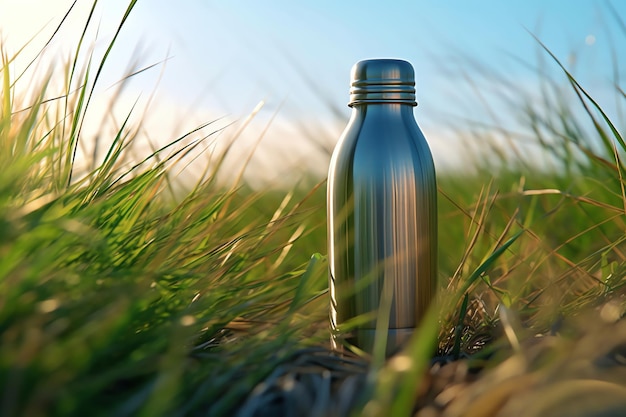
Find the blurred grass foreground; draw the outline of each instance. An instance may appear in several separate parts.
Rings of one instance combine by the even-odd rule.
[[[624,288],[626,265],[625,143],[619,129],[563,65],[556,80],[538,73],[538,89],[530,94],[504,79],[494,79],[507,94],[506,106],[520,121],[519,131],[467,125],[464,134],[492,144],[492,154],[477,156],[474,172],[440,172],[440,299],[408,348],[390,359],[335,355],[328,352],[324,184],[290,190],[254,191],[240,181],[226,187],[215,179],[225,152],[211,154],[204,173],[191,185],[178,182],[175,173],[184,168],[219,133],[210,122],[138,157],[133,142],[139,131],[132,109],[115,134],[92,145],[107,147],[103,155],[79,165],[76,155],[90,155],[83,132],[85,118],[116,34],[101,59],[95,61],[81,38],[73,59],[66,66],[60,94],[51,87],[60,80],[44,79],[36,88],[10,69],[15,58],[2,50],[0,112],[0,416],[273,416],[277,415],[456,416],[623,416],[626,409],[626,336]],[[521,138],[549,157],[554,166],[538,168],[530,158],[499,153],[498,142],[514,144]],[[616,99],[623,103],[626,95],[617,78],[614,87]],[[120,24],[121,29],[135,2],[130,3]],[[555,56],[550,65],[562,66]]]

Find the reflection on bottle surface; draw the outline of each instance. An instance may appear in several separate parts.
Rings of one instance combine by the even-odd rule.
[[[412,333],[434,296],[436,289],[437,248],[436,185],[434,165],[428,145],[413,116],[415,97],[413,68],[408,62],[397,60],[369,60],[357,63],[352,69],[351,118],[333,153],[329,171],[327,197],[330,282],[330,316],[335,342],[344,339],[362,349],[371,352],[377,318],[388,313],[387,351],[391,352],[401,345]],[[359,322],[344,331],[344,326],[353,319]]]

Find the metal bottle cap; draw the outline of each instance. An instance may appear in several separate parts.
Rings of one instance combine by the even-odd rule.
[[[371,59],[357,62],[353,67],[351,72],[350,107],[360,104],[381,103],[401,103],[416,106],[415,93],[415,81],[414,70],[411,64],[407,61],[395,59]]]

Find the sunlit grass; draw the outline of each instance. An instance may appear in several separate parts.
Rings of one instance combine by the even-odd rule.
[[[521,122],[515,129],[467,124],[463,133],[467,142],[477,138],[481,144],[471,172],[439,172],[440,296],[411,344],[395,358],[339,358],[328,353],[325,200],[323,178],[310,188],[253,190],[240,180],[225,186],[215,179],[223,166],[224,153],[211,155],[203,173],[184,185],[175,175],[200,155],[222,130],[210,120],[160,147],[138,145],[141,121],[131,107],[113,137],[102,137],[93,146],[107,149],[101,157],[77,162],[76,155],[90,155],[83,125],[116,34],[99,60],[84,51],[84,34],[65,69],[62,95],[43,81],[33,98],[21,94],[32,89],[21,75],[11,73],[14,57],[1,50],[0,161],[0,353],[0,416],[133,416],[234,415],[274,415],[284,409],[312,415],[359,413],[366,415],[410,415],[416,404],[428,406],[429,379],[425,377],[433,358],[492,369],[493,384],[512,378],[511,388],[499,397],[560,383],[582,376],[568,364],[608,351],[625,336],[623,326],[608,329],[625,312],[622,297],[626,270],[624,164],[626,146],[619,129],[555,56],[552,62],[563,71],[557,80],[540,78],[534,92],[517,91],[514,83],[502,82],[502,88],[519,100],[505,103]],[[523,155],[502,153],[493,131],[508,143],[531,142],[554,164],[539,168]],[[478,391],[495,392],[496,386],[478,383],[475,392],[459,391],[449,415],[461,415],[475,398],[492,407],[495,403]],[[560,334],[556,354],[537,355],[534,335]],[[604,382],[613,380],[592,367],[583,374]],[[625,91],[616,80],[616,96],[623,101]],[[120,31],[135,3],[122,13]],[[599,389],[588,381],[579,386]]]
[[[282,359],[298,348],[325,336],[313,324],[326,314],[320,309],[301,310],[304,304],[317,302],[326,282],[322,258],[310,250],[305,257],[291,255],[300,249],[300,242],[321,220],[306,220],[310,212],[320,209],[305,196],[297,199],[290,195],[270,198],[241,186],[223,187],[213,179],[222,157],[215,155],[211,168],[181,197],[171,173],[187,163],[192,151],[211,135],[211,121],[137,160],[130,151],[139,131],[132,108],[113,138],[101,138],[109,146],[101,161],[83,164],[92,168],[79,172],[75,158],[84,138],[82,128],[94,90],[110,50],[117,40],[114,36],[101,62],[88,62],[82,72],[78,56],[66,68],[66,92],[61,96],[49,101],[47,83],[41,85],[40,95],[27,104],[19,97],[25,81],[11,72],[13,57],[2,53],[2,105],[0,113],[0,306],[0,378],[3,391],[0,406],[2,416],[137,415],[148,416],[190,414],[228,415]],[[135,6],[131,1],[120,25]]]

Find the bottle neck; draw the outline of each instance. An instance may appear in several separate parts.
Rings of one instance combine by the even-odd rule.
[[[413,110],[414,106],[410,104],[399,103],[395,103],[373,103],[353,105],[352,108],[353,109],[352,113],[353,117],[363,117],[367,115],[385,117],[396,117],[403,118],[407,117],[414,118]]]

